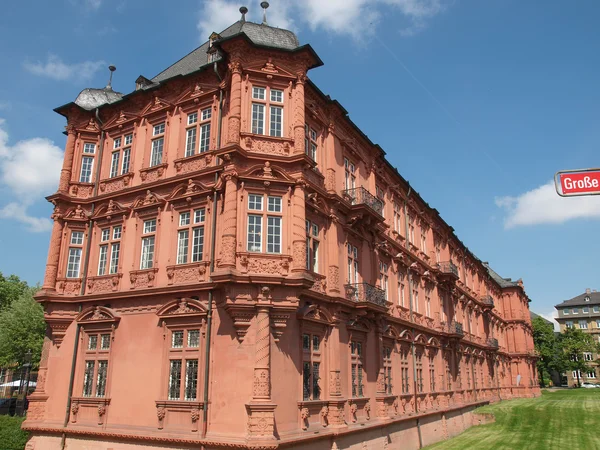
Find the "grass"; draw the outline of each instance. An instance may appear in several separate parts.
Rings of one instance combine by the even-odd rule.
[[[28,433],[20,429],[22,421],[25,419],[21,417],[13,417],[5,415],[0,415],[0,450],[24,450],[28,437]]]
[[[476,412],[495,414],[496,423],[472,427],[455,438],[427,447],[427,450],[441,449],[448,450],[480,449],[491,450],[509,450],[525,449],[530,450],[565,449],[573,450],[582,449],[600,449],[600,389],[572,389],[568,390],[543,391],[542,396],[534,399],[519,399],[501,402],[480,408]]]

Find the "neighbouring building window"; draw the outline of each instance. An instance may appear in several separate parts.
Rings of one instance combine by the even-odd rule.
[[[111,337],[110,333],[85,333],[87,340],[87,345],[85,348],[85,357],[82,396],[87,397],[105,397],[107,384],[109,351],[111,343]]]
[[[567,308],[566,307],[563,311],[563,315],[568,315],[570,314],[570,310]]]
[[[582,376],[580,371],[572,371],[572,377],[576,379],[579,378],[583,377]]]
[[[142,239],[141,256],[140,269],[149,269],[153,267],[155,245],[156,223],[156,219],[151,219],[143,222],[143,234]]]
[[[386,394],[390,395],[393,393],[392,376],[392,351],[391,347],[383,347],[383,365],[384,385],[384,389]]]
[[[181,212],[179,216],[179,224],[177,234],[177,264],[186,264],[189,262],[200,262],[203,258],[203,252],[205,229],[204,231],[205,213],[205,208],[200,208],[194,210]]]
[[[317,141],[317,131],[308,124],[305,124],[305,152],[313,161],[317,162],[317,150],[318,146]]]
[[[587,329],[588,327],[587,321],[585,320],[580,320],[579,323],[579,328],[582,329]]]
[[[68,251],[68,257],[66,275],[67,278],[78,278],[80,275],[80,269],[83,247],[84,231],[72,231],[71,233],[69,250]]]
[[[593,360],[593,356],[592,353],[588,352],[584,352],[583,354],[585,362],[586,361],[591,361]]]
[[[573,321],[566,321],[565,326],[568,328],[573,328]]]
[[[422,354],[418,353],[417,352],[415,361],[416,365],[416,374],[417,392],[421,393],[424,391],[423,376]]]
[[[359,273],[358,269],[359,265],[358,258],[358,249],[351,244],[347,244],[347,268],[348,284],[355,284],[359,282]]]
[[[171,330],[171,344],[169,352],[169,365],[168,400],[175,400],[196,401],[198,397],[198,384],[200,337],[200,329],[189,328],[187,329],[177,329]]]
[[[401,374],[402,394],[406,394],[410,393],[410,378],[408,360],[408,350],[401,352]]]
[[[321,395],[321,388],[319,384],[320,377],[321,357],[321,345],[322,337],[318,334],[303,333],[302,338],[303,362],[303,400],[319,400]]]
[[[162,164],[164,144],[165,122],[158,124],[153,127],[153,135],[151,147],[150,167]]]
[[[267,126],[269,131],[269,136],[279,137],[283,137],[283,108],[284,98],[283,91],[267,87],[262,87],[254,86],[252,92],[252,133],[257,134],[266,134]],[[266,114],[268,111],[268,126],[266,123]]]
[[[345,177],[345,190],[355,189],[356,185],[355,164],[348,159],[344,157]]]
[[[363,346],[362,342],[355,341],[351,341],[351,373],[352,393],[352,397],[364,397],[363,370]]]
[[[248,194],[248,208],[249,212],[248,217],[247,250],[250,252],[263,252],[263,223],[265,219],[267,229],[265,251],[268,253],[281,253],[282,245],[282,197],[276,196],[267,196],[255,194]],[[266,218],[264,211],[266,208]]]
[[[582,313],[587,314],[585,313],[589,313],[589,307],[586,306],[582,308]]]
[[[380,261],[379,264],[379,280],[380,288],[384,291],[385,295],[385,299],[388,300],[389,296],[388,289],[388,282],[389,278],[388,271],[388,264],[385,263]]]
[[[591,371],[587,372],[587,378],[591,378],[595,379],[596,377],[596,372],[594,371]]]
[[[122,225],[117,225],[119,226],[108,227],[101,230],[101,235],[99,251],[98,274],[100,276],[108,274],[114,274],[118,273],[120,253],[120,243],[122,232]]]
[[[306,220],[306,269],[310,271],[317,272],[317,274],[319,270],[318,265],[319,247],[320,243],[319,236],[319,229],[318,225],[310,221],[311,220]]]
[[[596,328],[600,328],[600,319],[597,319],[596,322]]]
[[[593,306],[593,312],[595,313],[599,313],[600,311],[600,307],[598,306]]]
[[[577,308],[573,308],[572,310],[572,314],[579,314],[579,309]]]
[[[116,177],[128,173],[130,168],[130,160],[131,148],[133,137],[132,133],[124,136],[115,138],[113,142],[113,151],[111,155],[110,178]]]

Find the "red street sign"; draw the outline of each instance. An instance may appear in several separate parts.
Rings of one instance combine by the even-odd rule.
[[[560,171],[555,174],[555,188],[559,196],[571,196],[596,195],[600,194],[600,169],[582,169],[580,170],[570,170]]]

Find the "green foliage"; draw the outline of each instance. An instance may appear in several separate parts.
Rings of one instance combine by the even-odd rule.
[[[600,449],[600,389],[561,389],[553,392],[542,392],[542,397],[504,401],[478,409],[475,413],[492,413],[497,422],[485,425],[471,427],[459,436],[426,448],[430,450],[516,450],[520,449],[535,450],[562,449]],[[389,448],[395,448],[393,441]]]
[[[5,450],[24,450],[28,437],[28,433],[20,428],[24,418],[18,417],[13,417],[5,415],[0,415],[0,449]]]
[[[17,275],[10,275],[7,279],[0,271],[0,311],[7,308],[11,303],[20,297],[23,293],[29,289],[27,284],[25,281],[21,281]]]
[[[45,326],[43,308],[33,299],[33,289],[27,289],[6,308],[0,311],[0,367],[20,365],[24,362],[27,351],[32,350],[32,362],[36,367],[39,363],[45,332]]]
[[[565,371],[567,367],[565,354],[561,347],[560,343],[555,334],[553,325],[540,317],[537,317],[532,320],[534,345],[540,356],[537,365],[541,385],[545,386],[546,382],[550,380],[550,374],[554,371],[561,373]]]
[[[568,370],[586,372],[592,368],[591,361],[586,361],[584,357],[584,353],[596,353],[600,352],[600,345],[594,341],[592,335],[585,333],[580,329],[572,328],[566,328],[559,338],[560,345],[566,357],[565,365]],[[580,385],[580,379],[576,380]]]

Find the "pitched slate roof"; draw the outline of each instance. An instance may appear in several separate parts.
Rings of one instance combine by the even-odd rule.
[[[600,304],[600,292],[595,292],[585,293],[585,292],[569,300],[564,301],[554,307],[559,308],[573,306],[583,306],[593,304],[591,305],[596,305]],[[589,297],[589,301],[585,301],[585,297]]]
[[[256,45],[273,48],[288,50],[293,50],[299,47],[299,42],[295,34],[291,31],[256,23],[244,21],[237,21],[219,34],[222,40],[243,33]],[[151,81],[157,83],[164,81],[175,76],[184,75],[191,73],[208,64],[208,57],[207,52],[209,48],[209,43],[208,41],[203,44],[175,63],[154,77]]]
[[[518,282],[514,282],[510,279],[504,278],[502,277],[489,266],[489,263],[485,262],[483,262],[483,264],[494,281],[498,283],[502,288],[518,286]]]
[[[537,314],[532,311],[530,311],[530,317],[532,321],[536,318],[540,318],[550,325],[554,326],[554,324],[550,321],[543,317]]]

